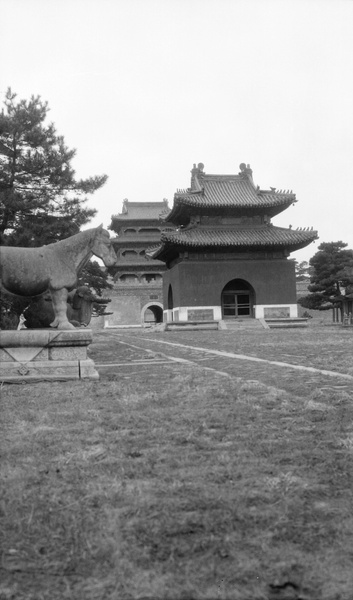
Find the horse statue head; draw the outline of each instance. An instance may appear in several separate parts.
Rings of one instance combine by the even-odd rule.
[[[117,257],[113,247],[110,239],[109,232],[103,228],[103,224],[102,224],[94,230],[94,236],[92,237],[91,248],[91,252],[102,260],[107,267],[112,266],[116,263]]]

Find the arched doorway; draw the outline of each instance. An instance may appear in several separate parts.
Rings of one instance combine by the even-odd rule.
[[[231,281],[223,288],[221,296],[222,306],[222,318],[225,319],[246,318],[253,317],[253,310],[255,295],[252,286],[244,280],[240,279],[235,279]]]
[[[163,322],[163,308],[161,304],[157,303],[151,303],[143,307],[142,312],[142,320],[144,325],[152,325]]]

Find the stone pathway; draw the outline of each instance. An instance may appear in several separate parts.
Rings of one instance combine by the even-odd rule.
[[[343,373],[325,371],[297,363],[289,364],[287,355],[283,362],[264,359],[251,355],[236,354],[220,347],[228,345],[222,337],[218,337],[219,348],[210,348],[206,337],[196,335],[195,342],[199,345],[191,345],[175,336],[147,333],[143,330],[131,332],[127,331],[106,330],[96,333],[91,355],[102,378],[114,376],[127,377],[141,377],[145,380],[149,377],[159,377],[166,369],[175,371],[184,368],[211,371],[217,376],[255,380],[298,395],[305,395],[319,388],[327,391],[342,390],[353,396],[353,377]]]

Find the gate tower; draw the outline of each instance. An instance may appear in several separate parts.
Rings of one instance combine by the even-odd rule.
[[[295,230],[274,226],[271,219],[296,202],[295,194],[290,191],[262,190],[254,184],[250,166],[242,163],[238,175],[211,175],[204,173],[204,164],[200,163],[191,170],[191,187],[175,192],[173,208],[165,218],[165,225],[174,224],[176,229],[162,231],[160,246],[150,254],[154,258],[165,262],[167,269],[163,276],[164,321],[189,321],[249,318],[274,318],[297,317],[295,269],[294,261],[288,259],[290,253],[305,247],[319,237],[317,232],[309,229]]]
[[[109,268],[109,274],[114,278],[114,287],[111,293],[111,306],[112,314],[106,318],[105,327],[146,326],[163,321],[163,309],[162,278],[166,267],[162,261],[150,259],[146,254],[146,248],[159,245],[163,219],[169,211],[167,199],[162,202],[131,202],[126,199],[123,203],[123,208],[121,214],[113,215],[110,229],[116,232],[117,236],[111,240],[118,258],[115,265]]]

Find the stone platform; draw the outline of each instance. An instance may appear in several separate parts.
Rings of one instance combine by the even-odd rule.
[[[11,330],[0,331],[0,382],[13,382],[55,380],[59,381],[85,379],[91,379],[95,380],[99,378],[93,361],[87,357],[87,350],[92,340],[92,331],[88,329],[62,330],[49,329]]]

